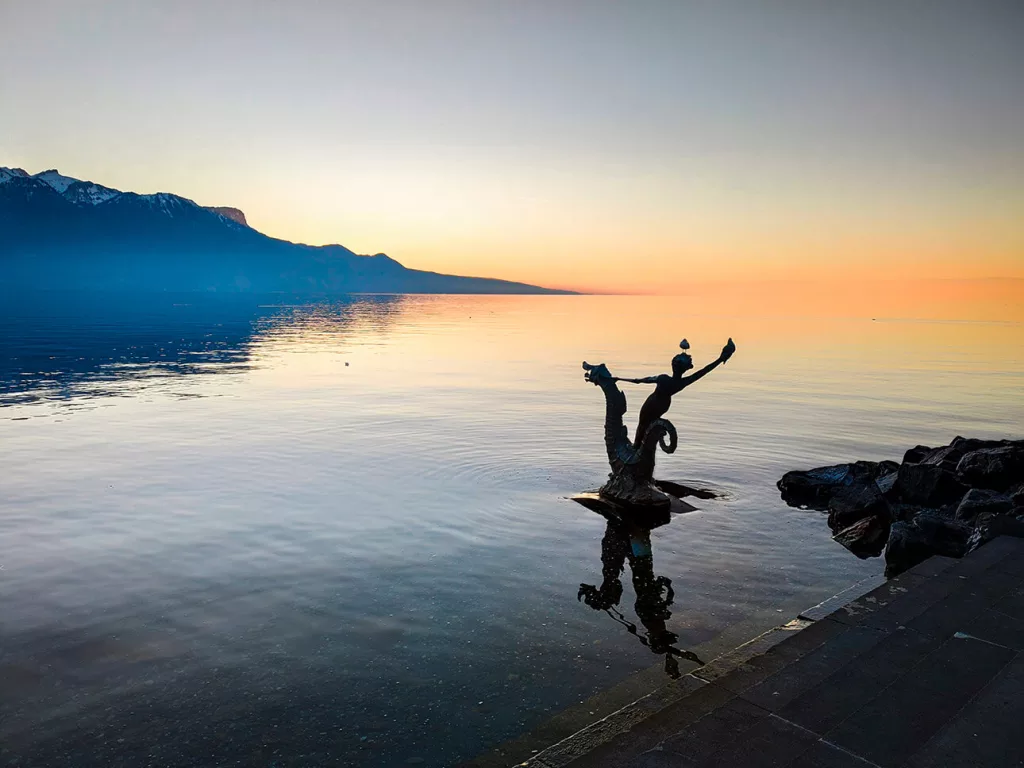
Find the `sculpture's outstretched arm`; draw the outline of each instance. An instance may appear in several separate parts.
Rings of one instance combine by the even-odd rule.
[[[604,364],[593,365],[584,361],[582,364],[583,369],[588,372],[585,376],[586,380],[596,384],[603,379],[613,382],[623,381],[633,383],[657,384],[657,377],[629,378],[612,376]]]

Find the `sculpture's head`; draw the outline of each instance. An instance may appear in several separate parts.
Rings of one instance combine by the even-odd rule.
[[[672,359],[672,369],[674,377],[679,378],[688,370],[693,368],[692,358],[687,351],[690,347],[688,341],[684,338],[679,345],[682,352]]]
[[[693,368],[693,363],[692,358],[687,352],[682,352],[671,359],[673,376],[677,378],[681,377],[685,372]]]

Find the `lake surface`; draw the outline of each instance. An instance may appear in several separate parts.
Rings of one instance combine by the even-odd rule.
[[[716,312],[671,297],[365,297],[305,304],[276,298],[53,296],[4,301],[0,319],[0,766],[259,765],[447,766],[468,759],[615,683],[665,660],[640,641],[652,631],[638,619],[628,564],[617,609],[639,632],[576,599],[582,584],[601,585],[604,519],[565,498],[600,486],[607,472],[602,440],[603,398],[582,376],[580,361],[605,362],[616,375],[643,376],[666,371],[683,335],[689,339],[697,368],[715,358],[729,335],[739,347],[733,361],[677,396],[669,416],[680,432],[679,451],[658,457],[658,476],[725,492],[652,532],[653,572],[671,582],[674,602],[659,607],[679,649],[710,648],[717,639],[749,637],[883,568],[881,560],[859,561],[831,541],[822,515],[785,507],[773,484],[788,469],[856,459],[897,459],[914,443],[944,444],[954,436],[1019,437],[1024,419],[1024,325],[1013,322],[949,322]],[[649,388],[624,384],[633,415]]]

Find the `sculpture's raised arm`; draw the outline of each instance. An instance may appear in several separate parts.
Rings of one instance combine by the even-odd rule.
[[[677,392],[704,377],[718,366],[723,364],[729,360],[736,349],[735,345],[731,337],[724,347],[719,358],[693,374],[681,378],[675,389]]]

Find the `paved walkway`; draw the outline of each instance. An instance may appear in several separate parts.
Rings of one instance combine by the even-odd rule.
[[[1001,537],[960,561],[936,557],[839,608],[825,603],[804,615],[801,622],[767,635],[673,683],[671,691],[658,691],[521,764],[537,768],[740,768],[791,766],[795,768],[920,768],[1024,766],[1024,539]]]

